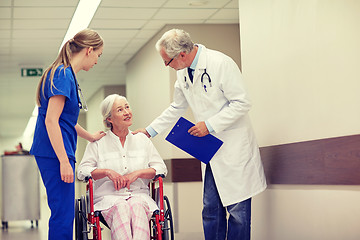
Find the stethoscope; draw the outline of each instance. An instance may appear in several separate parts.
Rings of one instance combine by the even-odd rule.
[[[74,73],[72,67],[71,69],[72,73],[75,80],[76,89],[77,91],[76,90],[78,100],[78,104],[79,108],[84,110],[86,113],[88,110],[88,109],[85,99],[83,95],[79,84]],[[80,92],[80,96],[79,94]]]
[[[204,73],[201,75],[201,79],[202,87],[203,87],[205,92],[207,92],[207,87],[205,83],[204,82],[204,75],[207,79],[210,87],[212,87],[211,79],[209,75],[206,71],[206,69],[204,69]],[[185,77],[185,89],[189,89],[189,85],[186,79],[186,75]]]
[[[206,69],[204,69],[204,72],[201,76],[201,82],[205,92],[207,92],[206,85],[204,83],[204,76],[206,76],[208,80],[209,86],[212,87],[211,79],[209,75],[206,71]]]

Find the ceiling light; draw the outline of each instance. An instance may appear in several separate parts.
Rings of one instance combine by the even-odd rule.
[[[61,45],[60,48],[61,49],[63,45],[77,33],[82,30],[88,27],[99,5],[101,1],[102,0],[80,0],[78,4],[77,8],[73,16],[67,32]]]
[[[25,138],[29,137],[30,138],[33,134],[35,125],[36,125],[37,118],[38,112],[38,108],[36,105],[32,113],[32,115],[29,120],[27,125],[23,134],[24,139]]]
[[[188,4],[190,6],[203,6],[207,4],[208,2],[209,1],[204,1],[198,0],[200,1],[189,1]]]

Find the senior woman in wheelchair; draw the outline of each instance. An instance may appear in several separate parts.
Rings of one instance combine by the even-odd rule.
[[[100,211],[111,230],[111,236],[112,240],[121,239],[129,239],[146,240],[150,239],[149,221],[154,211],[158,208],[154,200],[150,197],[149,190],[149,182],[158,174],[166,174],[167,170],[163,160],[148,137],[143,134],[139,134],[133,135],[129,129],[132,124],[132,112],[126,98],[116,94],[107,96],[100,105],[103,118],[104,125],[110,129],[103,138],[95,142],[89,143],[86,148],[82,161],[78,167],[77,174],[79,180],[83,180],[87,176],[91,176],[94,180],[94,206],[95,210]]]

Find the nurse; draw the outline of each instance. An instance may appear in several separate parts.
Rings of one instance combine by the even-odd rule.
[[[244,85],[241,73],[237,65],[231,58],[220,52],[209,49],[200,44],[194,44],[187,32],[177,29],[172,29],[165,33],[156,43],[156,47],[165,65],[177,70],[177,80],[175,84],[174,99],[170,106],[145,129],[139,129],[133,133],[144,132],[148,137],[152,137],[170,128],[186,110],[190,106],[197,123],[188,131],[192,136],[203,137],[210,133],[214,135],[223,141],[223,145],[206,166],[202,163],[202,170],[204,187],[202,216],[205,239],[227,240],[250,240],[251,202],[251,198],[266,189],[266,181],[258,147],[248,115],[250,104]],[[226,211],[230,214],[228,219]]]
[[[81,70],[88,71],[96,64],[103,51],[103,40],[96,31],[86,29],[76,34],[74,37],[65,43],[56,59],[45,71],[40,80],[37,90],[36,97],[38,108],[38,116],[34,136],[33,143],[30,153],[34,155],[46,189],[48,204],[51,211],[51,216],[49,220],[49,226],[48,239],[53,240],[57,239],[68,240],[72,239],[73,235],[74,201],[75,197],[74,178],[75,153],[77,141],[77,135],[92,142],[97,140],[104,136],[104,132],[100,131],[94,134],[90,134],[77,123],[80,109],[86,107],[80,102],[79,91],[79,87],[76,78],[76,74]]]

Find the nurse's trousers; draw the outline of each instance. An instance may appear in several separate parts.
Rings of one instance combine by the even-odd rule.
[[[35,156],[36,161],[44,184],[46,189],[48,204],[51,211],[51,215],[49,221],[49,226],[48,239],[51,240],[73,240],[73,227],[75,196],[75,187],[74,183],[66,183],[61,180],[60,169],[60,164],[58,158],[47,158]],[[72,167],[74,173],[75,165],[75,161],[70,159],[70,163]]]

